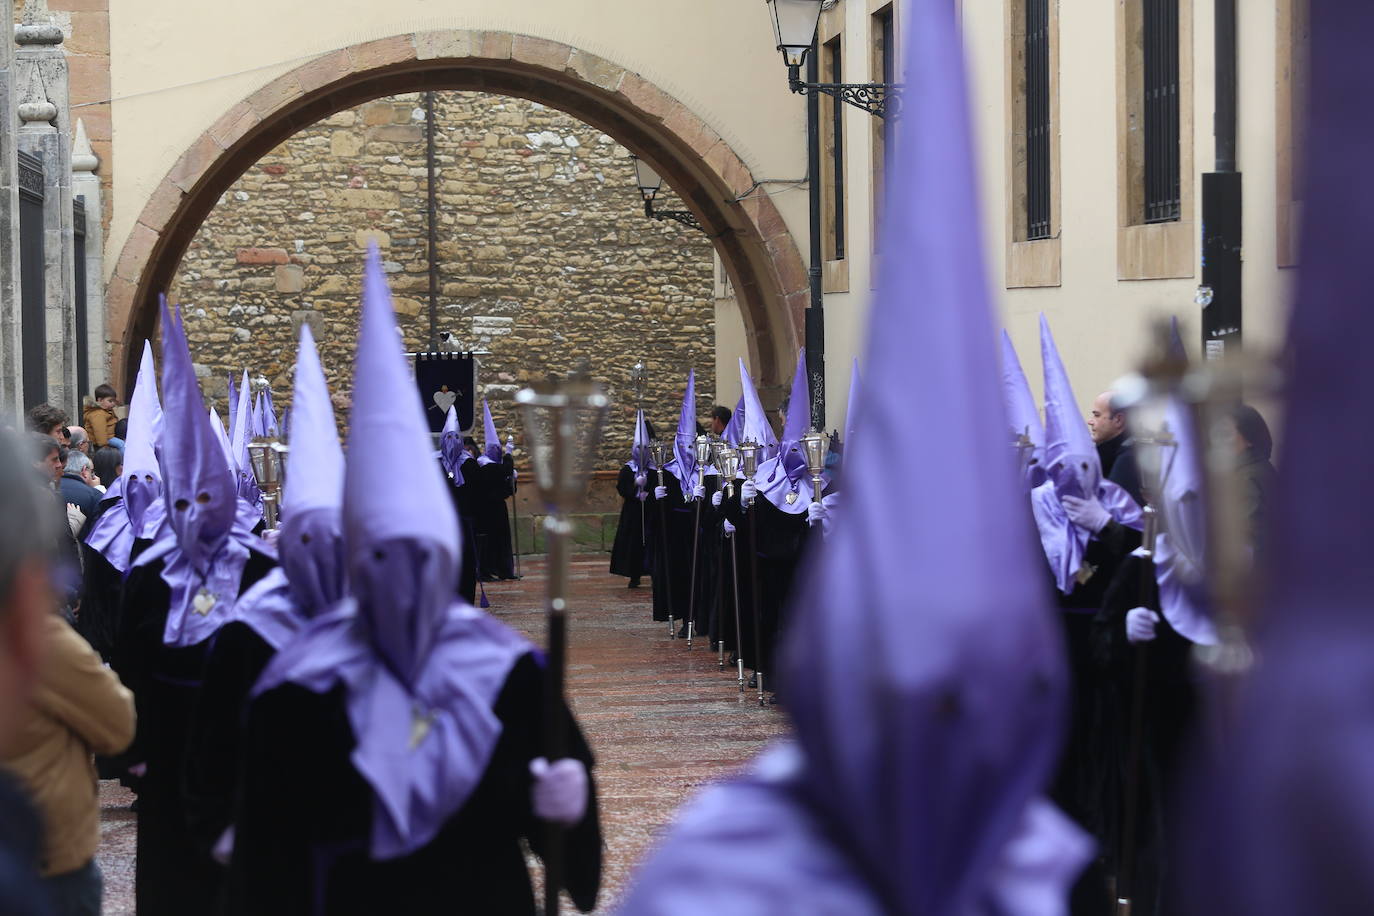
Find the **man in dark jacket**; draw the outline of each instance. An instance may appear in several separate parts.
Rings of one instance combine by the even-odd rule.
[[[1096,398],[1091,409],[1088,423],[1101,463],[1103,479],[1117,483],[1139,504],[1144,504],[1139,468],[1132,439],[1128,430],[1126,413],[1113,403],[1111,392],[1104,392]]]
[[[88,532],[92,522],[97,516],[102,494],[91,485],[93,474],[93,463],[87,455],[75,449],[70,449],[62,476],[58,483],[64,503],[76,506],[86,517],[77,535],[79,540],[83,539]]]

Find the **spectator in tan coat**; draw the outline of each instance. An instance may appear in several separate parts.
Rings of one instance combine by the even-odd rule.
[[[32,694],[20,711],[16,727],[0,745],[0,764],[18,778],[41,815],[44,834],[41,871],[57,916],[99,916],[102,878],[94,857],[100,836],[97,779],[92,754],[116,754],[127,748],[134,735],[134,707],[132,695],[83,638],[54,610],[45,620],[46,658]]]
[[[87,404],[84,409],[83,425],[91,441],[97,448],[105,446],[114,435],[114,427],[118,420],[115,410],[117,402],[117,395],[113,387],[103,383],[94,390],[94,404]]]

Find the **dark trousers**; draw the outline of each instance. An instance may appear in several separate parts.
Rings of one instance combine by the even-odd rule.
[[[102,905],[102,875],[96,860],[93,858],[83,866],[72,871],[43,879],[48,891],[54,916],[100,916]]]

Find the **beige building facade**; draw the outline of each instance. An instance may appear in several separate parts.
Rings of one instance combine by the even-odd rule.
[[[785,385],[804,336],[808,239],[805,99],[789,92],[764,3],[733,0],[534,0],[497,4],[473,0],[270,4],[263,0],[217,5],[109,0],[109,97],[74,101],[75,105],[108,102],[112,139],[106,152],[110,218],[105,240],[110,366],[115,377],[127,370],[135,341],[151,331],[150,297],[172,279],[183,252],[215,201],[262,155],[305,126],[375,98],[430,88],[510,93],[567,111],[652,163],[702,222],[716,250],[716,396],[727,404],[739,393],[735,359],[740,355],[773,394]],[[991,285],[1033,384],[1038,388],[1036,316],[1049,316],[1081,399],[1087,400],[1134,364],[1150,316],[1178,315],[1191,350],[1201,352],[1201,174],[1212,168],[1214,0],[1172,0],[1177,10],[1178,129],[1176,217],[1150,223],[1142,216],[1143,16],[1166,0],[1047,0],[1049,77],[1048,211],[1039,234],[1028,233],[1026,51],[1027,0],[954,0],[963,24],[973,88]],[[1239,169],[1244,177],[1244,330],[1247,349],[1272,350],[1280,344],[1295,252],[1299,120],[1304,19],[1294,0],[1239,3]],[[877,285],[886,122],[826,98],[821,103],[823,238],[828,428],[843,428],[851,361],[862,349],[868,305]],[[821,79],[848,82],[890,81],[901,71],[905,0],[837,0],[823,13],[819,33]]]

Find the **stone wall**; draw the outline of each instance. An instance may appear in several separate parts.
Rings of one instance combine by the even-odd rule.
[[[536,102],[472,92],[436,93],[436,132],[440,297],[438,330],[454,332],[461,348],[484,351],[478,393],[485,391],[501,434],[519,430],[510,397],[521,384],[586,360],[615,399],[598,466],[609,469],[624,461],[632,433],[634,399],[628,373],[640,357],[652,374],[645,400],[657,425],[674,423],[687,368],[697,368],[698,415],[705,416],[714,395],[713,249],[705,235],[678,224],[645,220],[628,152],[600,131]],[[363,255],[370,238],[380,245],[408,350],[429,350],[425,126],[421,94],[382,99],[338,114],[299,133],[267,155],[226,193],[194,239],[179,269],[171,296],[185,305],[187,330],[207,390],[222,406],[228,372],[246,367],[271,379],[278,404],[288,402],[297,323],[307,317],[315,331],[337,404],[347,408]],[[683,208],[665,188],[660,207]]]

